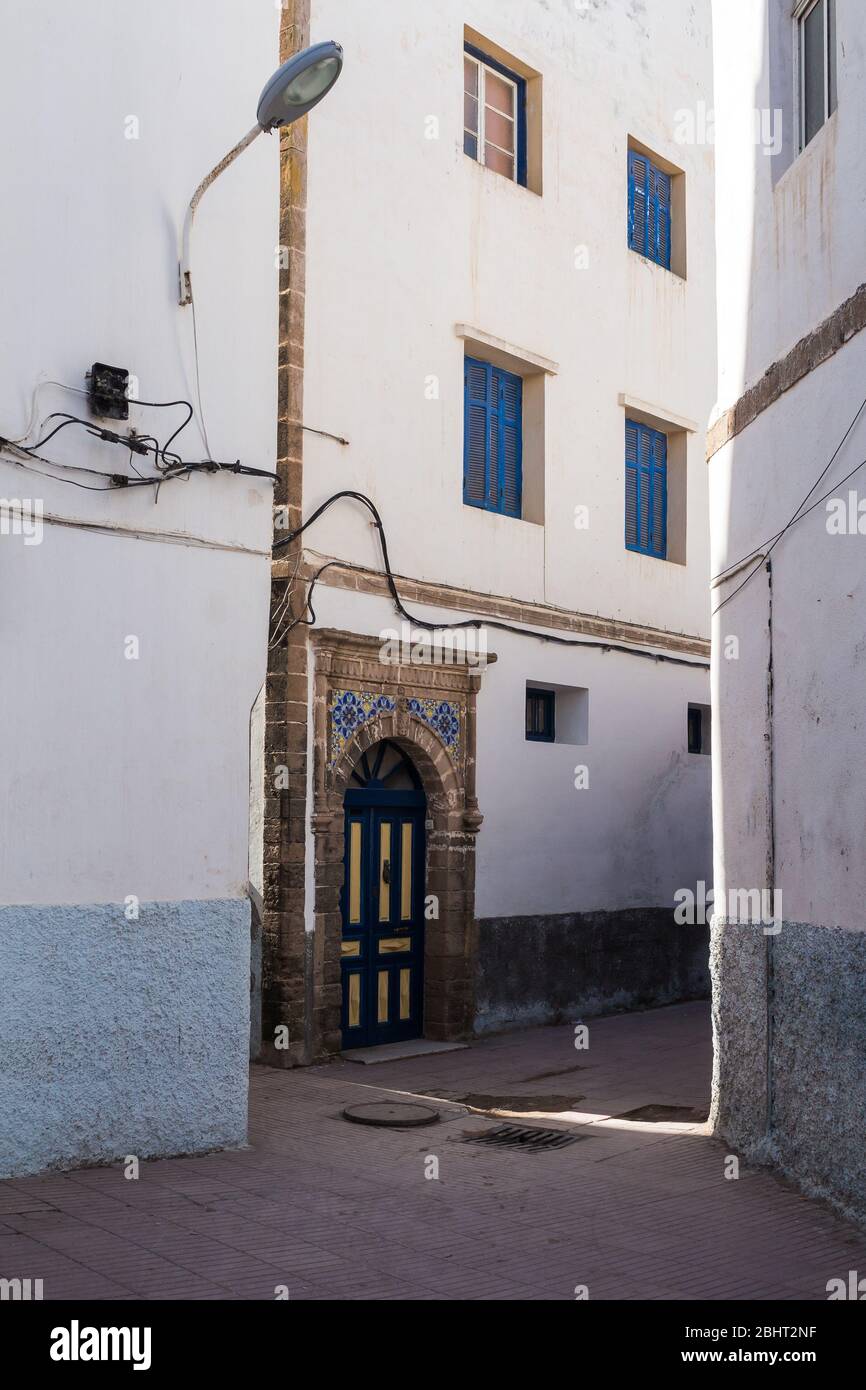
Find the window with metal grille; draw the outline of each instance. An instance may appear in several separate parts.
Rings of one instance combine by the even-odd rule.
[[[525,735],[527,740],[555,742],[555,692],[551,690],[527,688],[526,695]]]
[[[626,419],[625,496],[625,548],[658,558],[667,558],[667,438],[665,434],[648,426]]]
[[[671,269],[671,177],[655,165],[648,157],[630,149],[628,155],[628,244],[630,248],[667,269]]]
[[[837,65],[836,10],[835,0],[798,0],[795,10],[798,33],[800,131],[800,148],[804,149],[837,108]]]
[[[472,158],[510,179],[523,185],[527,183],[526,139],[526,80],[467,43],[464,49],[464,152]]]
[[[466,357],[464,377],[464,503],[517,518],[522,515],[522,380],[519,376],[475,358]]]

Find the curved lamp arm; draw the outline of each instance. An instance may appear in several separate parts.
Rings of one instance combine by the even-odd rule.
[[[182,232],[178,268],[178,284],[179,304],[182,306],[192,304],[192,294],[190,260],[190,242],[193,219],[198,205],[207,190],[214,181],[263,131],[263,127],[257,123],[226,155],[210,172],[202,181],[194,192],[186,211]]]
[[[291,124],[300,119],[328,93],[341,74],[344,50],[334,41],[326,41],[312,46],[286,60],[271,77],[262,91],[257,108],[257,124],[211,171],[197,188],[187,208],[181,236],[178,271],[178,293],[180,306],[193,304],[190,262],[190,244],[193,218],[198,204],[211,184],[253,141],[263,130],[270,131]]]

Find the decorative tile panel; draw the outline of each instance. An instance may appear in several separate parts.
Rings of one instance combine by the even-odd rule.
[[[348,742],[363,724],[379,715],[393,713],[396,707],[396,700],[390,696],[367,691],[336,690],[331,691],[329,710],[330,720],[330,754],[329,763],[332,767]]]
[[[453,759],[457,757],[460,743],[462,706],[455,702],[443,701],[432,698],[410,698],[407,702],[408,712],[428,725],[437,735]]]

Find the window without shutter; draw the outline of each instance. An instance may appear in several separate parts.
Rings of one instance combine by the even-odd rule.
[[[464,503],[519,518],[522,510],[522,378],[488,363],[467,357],[465,361],[464,380],[465,415],[464,420]]]
[[[472,158],[510,179],[525,186],[527,179],[526,80],[467,43],[464,52],[464,152]]]
[[[837,108],[837,65],[836,9],[835,0],[799,0],[795,13],[799,29],[800,103],[800,148],[804,149]]]
[[[525,734],[527,741],[536,741],[555,742],[555,691],[529,688],[526,692]]]
[[[666,528],[667,520],[667,437],[661,432],[633,421],[626,419],[625,496],[625,547],[658,558],[666,558],[667,546]]]

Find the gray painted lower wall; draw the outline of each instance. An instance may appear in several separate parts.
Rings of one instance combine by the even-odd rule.
[[[140,904],[138,920],[127,921],[122,905],[0,907],[0,1177],[109,1161],[129,1155],[142,1157],[200,1151],[243,1144],[246,1135],[250,1004],[250,906],[247,899]]]
[[[709,994],[708,928],[675,924],[672,909],[639,909],[618,911],[480,919],[475,1032],[480,1033],[583,1018],[621,1010],[646,1007],[705,997]]]
[[[719,1134],[748,1157],[776,1164],[811,1192],[827,1197],[862,1218],[866,1216],[866,933],[785,922],[776,937],[765,937],[759,926],[714,923],[711,935],[714,1029],[716,1049],[712,1118]],[[769,977],[771,1008],[766,1006]]]

